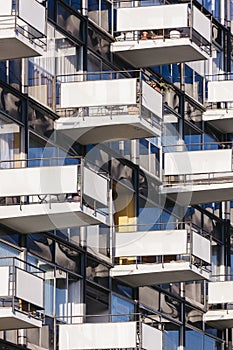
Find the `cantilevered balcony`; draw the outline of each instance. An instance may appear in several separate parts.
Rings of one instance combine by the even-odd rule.
[[[211,326],[215,327],[219,329],[232,328],[233,326],[233,292],[232,294],[233,286],[233,281],[224,281],[220,282],[208,282],[208,298],[209,310],[205,313],[204,318],[205,322]]]
[[[117,18],[115,42],[111,44],[111,51],[130,64],[135,67],[144,67],[191,61],[204,60],[209,58],[210,50],[210,46],[212,39],[212,25],[210,20],[196,7],[188,3],[156,6],[130,7],[126,7],[124,3],[119,0],[116,14]]]
[[[0,44],[1,48],[0,53],[0,60],[20,58],[42,55],[46,47],[46,9],[42,4],[42,3],[36,0],[3,0],[0,5]]]
[[[8,330],[37,327],[42,327],[42,320],[44,305],[44,272],[36,267],[16,258],[10,257],[0,258],[0,277],[1,281],[0,288],[0,330]]]
[[[105,72],[89,74],[85,76],[81,75],[61,77],[65,82],[61,82],[60,90],[60,104],[57,108],[57,112],[61,117],[56,121],[55,126],[56,130],[64,133],[74,140],[78,140],[80,144],[94,144],[106,141],[113,140],[134,139],[148,137],[160,136],[161,132],[162,110],[162,94],[155,89],[156,83],[140,71],[131,71],[126,75],[121,72]],[[77,81],[85,78],[87,81]]]
[[[0,215],[0,223],[5,225],[16,231],[21,233],[40,232],[49,230],[103,223],[108,223],[108,178],[87,167],[81,160],[81,164],[73,165],[51,166],[45,166],[28,168],[6,169],[1,169],[0,174],[0,194],[1,198]]]
[[[209,278],[209,271],[207,267],[211,262],[211,245],[210,240],[199,234],[198,230],[187,224],[181,223],[175,223],[173,229],[168,229],[152,231],[136,231],[137,227],[135,225],[135,231],[129,232],[115,232],[115,250],[116,264],[111,270],[111,276],[134,287],[175,282],[189,281]]]
[[[233,182],[232,159],[232,153],[231,144],[227,143],[209,145],[214,148],[210,150],[185,151],[185,145],[176,145],[177,151],[164,153],[164,177],[163,186],[161,186],[161,193],[166,194],[178,202],[183,205],[207,203],[228,200],[232,199]],[[228,150],[223,148],[230,147]],[[222,147],[222,149],[215,149],[220,147]]]
[[[156,350],[163,350],[163,332],[158,328],[161,328],[161,324],[150,317],[145,317],[133,314],[129,315],[123,314],[118,315],[113,315],[95,316],[97,323],[87,323],[65,324],[59,325],[59,349],[66,350],[84,350],[107,349],[136,349],[153,350],[156,343]],[[84,316],[87,322],[89,322],[88,316]]]
[[[218,129],[220,132],[227,133],[233,133],[233,81],[231,75],[225,75],[221,74],[210,78],[216,79],[208,82],[208,90],[207,107],[206,111],[203,115],[203,121],[204,121]]]

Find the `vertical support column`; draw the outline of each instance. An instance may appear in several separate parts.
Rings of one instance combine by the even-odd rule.
[[[23,249],[19,256],[19,258],[23,261],[27,261],[26,260],[27,256],[26,243],[26,235],[20,235],[20,246],[24,248]],[[26,347],[27,344],[26,331],[25,329],[19,329],[18,332],[18,345],[25,347]],[[24,269],[25,267],[23,262],[21,268]]]

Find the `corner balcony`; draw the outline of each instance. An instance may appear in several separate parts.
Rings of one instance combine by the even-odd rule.
[[[120,7],[121,3],[119,0],[116,16],[117,20],[115,42],[111,44],[111,51],[136,68],[143,67],[201,60],[207,60],[210,56],[210,49],[212,38],[212,23],[199,9],[190,3],[154,6],[132,7]]]
[[[37,327],[42,327],[43,312],[44,306],[44,272],[36,267],[14,257],[5,257],[0,259],[0,277],[1,281],[0,288],[0,330],[12,330]]]
[[[94,144],[112,140],[135,139],[139,138],[161,136],[162,108],[162,94],[156,90],[152,86],[153,81],[147,76],[139,71],[131,71],[126,76],[121,72],[104,72],[87,74],[86,78],[93,80],[79,81],[77,80],[83,80],[84,76],[78,75],[64,78],[70,81],[60,83],[60,104],[57,108],[57,112],[60,117],[55,123],[55,129],[64,133],[74,140],[78,140],[81,144]]]
[[[182,145],[173,146],[173,148],[177,147],[177,151],[164,153],[164,177],[163,186],[161,186],[161,193],[169,196],[169,197],[183,205],[196,204],[200,204],[230,200],[232,200],[233,181],[232,160],[232,152],[231,145],[222,143],[221,145],[216,143],[209,147],[216,148],[214,149],[191,151],[185,151],[186,145]],[[230,149],[224,149],[224,147],[230,147]],[[223,146],[223,150],[219,148]]]
[[[134,314],[129,315],[123,314],[118,315],[114,315],[94,316],[99,319],[98,323],[87,323],[65,324],[59,325],[59,349],[66,350],[79,350],[112,349],[136,349],[153,350],[156,343],[156,350],[163,350],[163,332],[160,330],[161,324],[153,319]],[[88,321],[88,316],[83,316]],[[135,318],[135,322],[131,320]]]
[[[203,113],[203,121],[204,121],[218,129],[220,132],[227,133],[233,133],[233,81],[231,76],[226,74],[220,74],[220,75],[212,77],[217,80],[208,81],[208,89],[207,108],[205,113]]]
[[[211,245],[210,240],[200,235],[198,230],[184,223],[174,223],[174,229],[170,229],[149,231],[137,231],[133,231],[131,226],[132,232],[115,232],[115,251],[116,263],[110,272],[111,276],[134,287],[143,286],[148,286],[158,284],[206,279],[209,279],[209,271],[207,267],[211,262]],[[182,229],[177,227],[185,227]]]
[[[22,233],[41,232],[49,230],[81,226],[104,223],[108,224],[108,214],[109,182],[107,177],[87,167],[80,158],[81,164],[74,165],[50,166],[46,166],[27,168],[1,169],[0,174],[0,194],[1,198],[0,223],[7,226],[16,231]]]
[[[46,47],[46,9],[42,4],[42,3],[36,0],[3,0],[0,5],[0,44],[1,48],[0,55],[0,60],[15,59],[42,55]]]
[[[224,281],[220,282],[208,282],[208,304],[210,304],[209,310],[205,313],[204,317],[204,321],[210,325],[219,329],[232,328],[233,326],[233,297],[232,293],[233,287],[233,281]]]

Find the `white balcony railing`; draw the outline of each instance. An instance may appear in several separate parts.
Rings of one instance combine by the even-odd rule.
[[[44,314],[44,272],[40,269],[17,258],[11,257],[0,258],[0,275],[1,279],[0,292],[0,330],[34,327],[41,327]]]
[[[211,76],[207,76],[208,82],[207,87],[207,91],[206,112],[203,113],[203,121],[209,123],[222,132],[227,133],[233,132],[233,77],[231,73],[226,74],[220,74]]]
[[[0,41],[4,48],[0,55],[1,59],[8,59],[22,57],[28,57],[42,54],[46,47],[47,15],[46,7],[40,2],[36,0],[4,0],[0,5]]]
[[[92,130],[98,127],[98,131],[103,130],[99,141],[97,131],[89,138],[90,143],[103,141],[107,139],[124,139],[126,132],[128,138],[137,138],[153,136],[157,136],[161,134],[161,127],[163,115],[163,101],[162,94],[157,83],[152,79],[141,71],[117,72],[97,72],[85,74],[78,74],[74,76],[63,76],[57,77],[58,85],[60,90],[59,103],[57,106],[57,113],[62,117],[69,117],[70,119],[61,118],[56,121],[56,129],[61,130],[76,129],[75,136],[77,133],[77,129],[85,131],[85,136],[88,137],[87,132]],[[112,128],[106,131],[107,126]],[[89,143],[85,139],[84,143]]]
[[[25,233],[35,230],[34,233],[43,228],[42,222],[37,222],[36,217],[43,217],[43,224],[56,228],[60,228],[71,227],[94,223],[101,218],[108,221],[109,205],[109,180],[105,173],[99,173],[86,165],[81,157],[75,158],[65,158],[67,163],[69,159],[73,164],[64,165],[65,160],[60,158],[18,160],[12,162],[12,164],[33,165],[37,164],[37,166],[16,168],[5,168],[0,171],[0,186],[1,206],[0,221],[6,225]],[[0,162],[0,164],[11,164],[9,161]],[[26,221],[31,217],[31,222]],[[72,215],[73,211],[77,215]],[[61,219],[64,214],[64,220]],[[78,220],[79,215],[81,221]]]
[[[211,49],[212,35],[212,24],[210,19],[198,8],[192,3],[173,4],[149,6],[144,6],[143,2],[137,3],[133,2],[117,1],[117,20],[115,37],[117,41],[110,46],[112,51],[128,61],[136,67],[149,66],[159,64],[165,64],[206,59],[210,53]],[[144,50],[145,54],[147,49],[150,53],[151,57],[142,56],[140,51]],[[183,49],[182,52],[177,52],[178,47]],[[169,49],[169,55],[165,54]]]
[[[156,343],[156,349],[161,350],[163,349],[163,333],[161,330],[163,326],[159,319],[159,315],[154,318],[132,313],[133,314],[103,315],[79,316],[73,318],[81,320],[86,319],[86,323],[73,323],[71,318],[72,324],[59,324],[59,348],[65,350],[75,350],[114,349],[136,349],[153,350]],[[97,323],[93,323],[89,320],[94,317],[97,321]]]
[[[210,237],[190,223],[173,223],[173,229],[171,222],[162,224],[154,224],[158,230],[143,231],[143,226],[138,225],[120,226],[115,234],[115,254],[116,260],[114,268],[111,270],[112,276],[118,278],[134,285],[148,285],[189,280],[196,279],[198,274],[200,279],[209,277],[211,258],[211,244]],[[186,271],[191,270],[190,274]]]
[[[232,296],[233,281],[224,281],[208,282],[208,300],[209,308],[207,312],[205,313],[204,318],[205,322],[212,326],[220,329],[231,328],[233,327],[233,294]],[[220,278],[224,278],[221,275]]]
[[[170,186],[180,184],[184,185],[197,184],[227,183],[232,181],[233,174],[232,169],[232,142],[224,142],[220,143],[214,142],[213,143],[197,144],[182,144],[164,146],[164,185]]]
[[[233,176],[232,165],[232,142],[224,142],[222,143],[190,144],[181,144],[164,146],[164,174],[163,185],[160,189],[161,193],[171,196],[176,196],[178,201],[182,202],[184,205],[207,203],[226,200],[231,200],[231,193]]]

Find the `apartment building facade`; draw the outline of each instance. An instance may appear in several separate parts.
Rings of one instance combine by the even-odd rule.
[[[233,173],[232,168],[233,99],[232,60],[232,0],[143,0],[139,1],[81,0],[4,0],[0,6],[0,292],[0,349],[65,350],[123,349],[166,350],[232,350],[233,309],[232,242]]]

